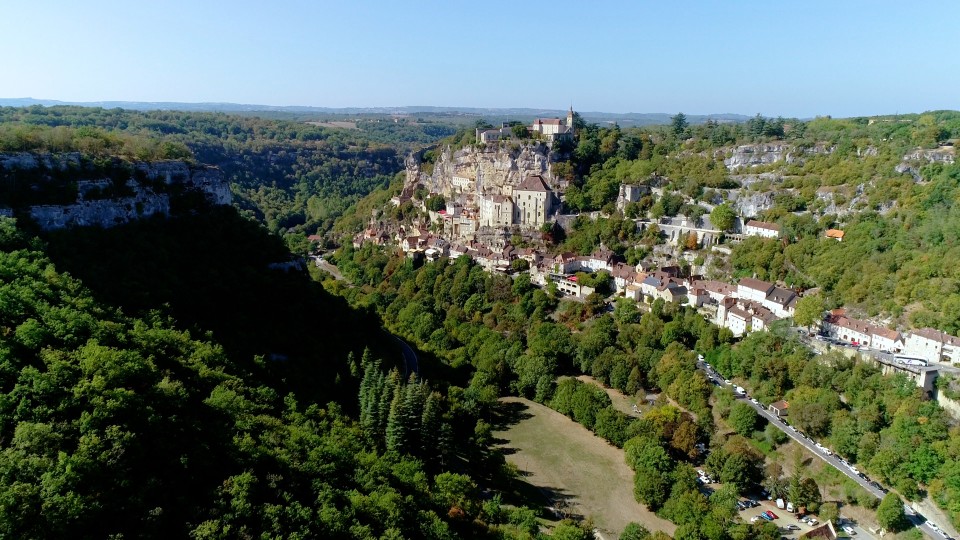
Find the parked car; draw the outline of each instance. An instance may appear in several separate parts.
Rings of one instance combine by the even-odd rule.
[[[767,521],[773,521],[773,519],[768,513],[764,512],[765,513],[761,513],[760,516],[761,518]]]
[[[767,511],[768,514],[774,519],[778,519],[779,516],[773,512],[771,511]]]
[[[855,531],[851,526],[847,525],[842,527],[843,530],[850,535],[856,535]]]
[[[787,529],[793,531],[800,530],[800,528],[799,526],[794,524],[791,524],[787,526]]]

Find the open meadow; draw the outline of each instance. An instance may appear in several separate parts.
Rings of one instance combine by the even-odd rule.
[[[596,527],[606,532],[618,535],[630,521],[639,522],[651,531],[660,530],[672,535],[676,525],[657,516],[635,500],[633,493],[633,472],[626,464],[623,451],[613,446],[565,416],[547,407],[523,398],[508,397],[500,400],[512,420],[503,431],[495,432],[507,454],[507,461],[517,467],[528,483],[538,488],[551,505],[572,514],[592,518]]]

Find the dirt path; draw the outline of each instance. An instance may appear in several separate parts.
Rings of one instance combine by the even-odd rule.
[[[563,501],[572,512],[593,518],[598,529],[618,535],[630,521],[641,523],[651,531],[660,530],[672,535],[676,525],[657,516],[635,500],[633,494],[633,472],[625,463],[623,451],[594,435],[582,426],[547,407],[525,399],[511,397],[500,400],[506,407],[513,407],[522,419],[495,435],[507,441],[504,446],[516,451],[507,455],[507,461],[514,464],[527,476],[526,481],[537,487],[554,501]]]

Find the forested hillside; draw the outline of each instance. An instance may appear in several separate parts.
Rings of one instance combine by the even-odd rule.
[[[349,309],[299,272],[274,271],[266,265],[288,254],[280,241],[227,207],[115,228],[64,231],[42,240],[18,229],[12,219],[0,218],[0,301],[2,376],[0,463],[0,536],[20,538],[242,538],[263,536],[293,538],[446,538],[479,537],[530,538],[539,528],[533,511],[480,499],[479,482],[490,483],[501,474],[502,457],[488,450],[489,436],[479,419],[484,410],[466,401],[457,387],[404,380],[390,365],[401,358],[394,342],[381,336],[376,321]],[[561,525],[557,530],[580,531],[575,525]]]

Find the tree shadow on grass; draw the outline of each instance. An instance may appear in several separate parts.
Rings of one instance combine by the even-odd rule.
[[[493,410],[493,414],[491,420],[493,431],[504,431],[524,420],[532,418],[533,414],[527,412],[529,408],[526,404],[519,402],[514,402],[500,402]]]
[[[493,432],[505,432],[511,427],[524,420],[534,417],[531,413],[527,412],[529,408],[526,404],[519,402],[501,402],[494,408],[491,423]],[[517,449],[511,448],[506,446],[509,442],[508,440],[500,437],[494,437],[492,440],[493,445],[499,447],[500,452],[504,455],[508,455],[516,453]]]

